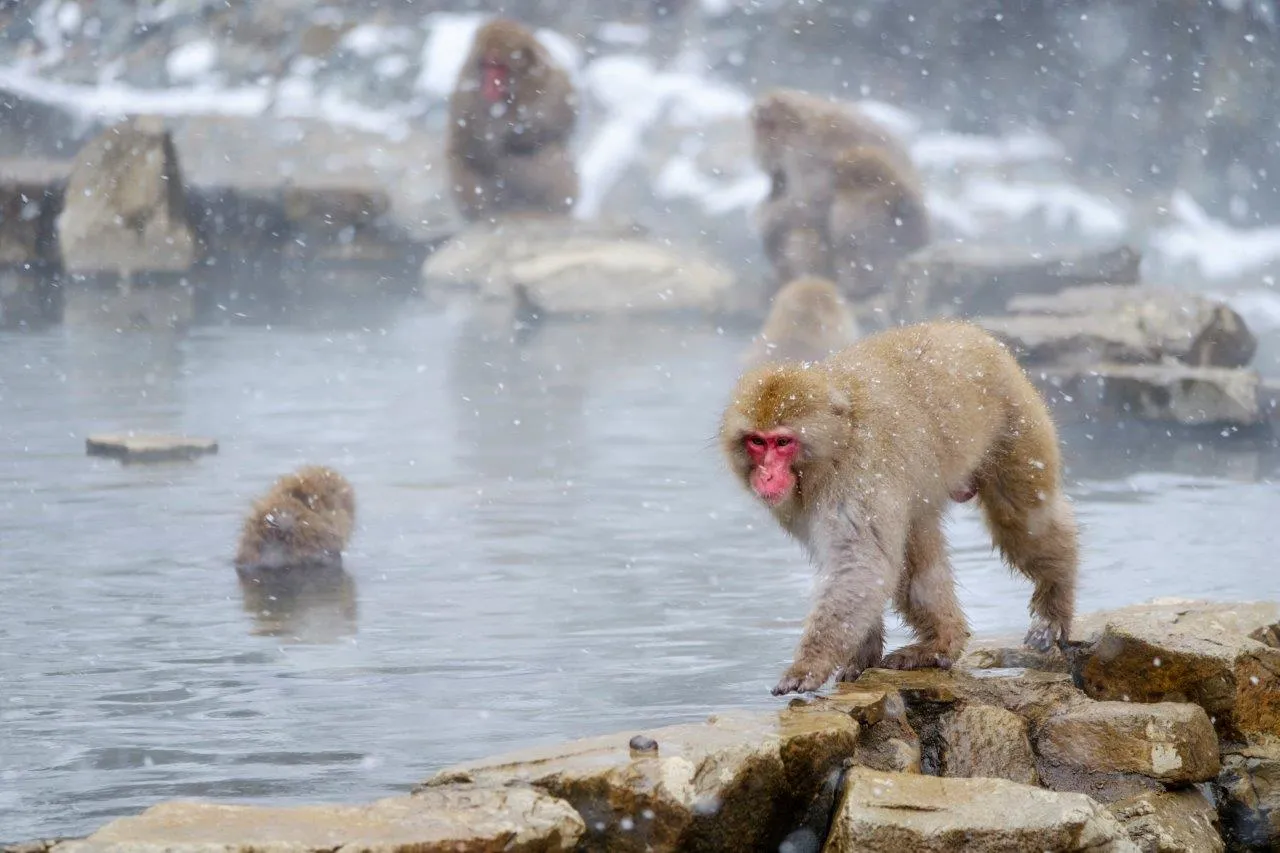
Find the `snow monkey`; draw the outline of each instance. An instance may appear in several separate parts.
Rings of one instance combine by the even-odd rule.
[[[854,299],[867,298],[891,287],[900,260],[928,243],[930,238],[929,216],[914,168],[900,162],[883,147],[855,146],[842,151],[834,162],[834,195],[828,214],[828,225],[836,277],[844,292]]]
[[[833,281],[815,276],[803,276],[788,283],[774,296],[771,309],[747,356],[749,362],[756,363],[767,361],[818,361],[852,344],[859,335],[857,322]]]
[[[505,213],[531,212],[568,213],[579,194],[578,177],[567,144],[577,122],[577,97],[570,78],[529,30],[514,21],[498,18],[479,28],[451,99],[447,157],[455,203],[466,220],[491,219]]]
[[[833,169],[841,153],[852,147],[876,148],[908,175],[914,173],[908,153],[898,140],[885,128],[850,104],[837,104],[796,90],[774,89],[764,93],[756,100],[751,113],[755,159],[770,178],[770,193],[755,212],[756,223],[765,243],[765,250],[779,280],[784,281],[809,273],[835,279],[835,262],[828,218],[834,196]]]
[[[786,363],[758,366],[742,375],[725,412],[719,436],[733,471],[787,531],[805,545],[818,571],[817,599],[805,625],[794,662],[773,689],[774,695],[817,690],[833,675],[848,681],[870,666],[904,669],[950,666],[967,640],[967,625],[957,598],[941,523],[949,502],[977,496],[995,544],[1008,562],[1034,582],[1027,645],[1044,650],[1067,641],[1073,610],[1078,555],[1077,524],[1062,489],[1058,438],[1046,405],[1010,353],[984,330],[962,322],[932,322],[890,329],[870,336],[817,364]],[[891,599],[915,633],[916,641],[882,658],[884,605]]]
[[[243,526],[235,564],[242,578],[260,573],[299,568],[316,569],[341,568],[343,551],[353,531],[355,516],[354,491],[348,481],[336,471],[322,466],[305,466],[280,478],[264,496],[255,502]]]

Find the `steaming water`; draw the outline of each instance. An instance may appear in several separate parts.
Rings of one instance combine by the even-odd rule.
[[[165,797],[196,796],[278,804],[365,799],[402,791],[446,763],[561,738],[698,719],[715,708],[780,706],[767,691],[788,659],[804,613],[810,574],[798,550],[730,482],[710,441],[745,336],[711,329],[560,324],[515,343],[485,324],[423,309],[355,331],[241,328],[203,329],[181,339],[69,329],[0,338],[0,746],[0,839],[87,832],[111,816],[135,812]],[[1081,609],[1115,606],[1163,594],[1231,598],[1280,597],[1268,531],[1280,513],[1272,450],[1105,439],[1085,429],[1068,436],[1073,490],[1087,532]],[[247,612],[229,560],[242,510],[276,475],[305,460],[335,464],[358,489],[361,523],[347,560],[350,586],[266,619]],[[964,600],[979,632],[1021,630],[1028,588],[995,562],[972,509],[961,506],[950,524]],[[124,427],[217,436],[222,452],[194,463],[128,467],[84,456],[85,434]]]

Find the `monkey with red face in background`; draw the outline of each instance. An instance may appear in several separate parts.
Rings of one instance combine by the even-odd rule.
[[[354,491],[348,481],[338,472],[324,466],[304,466],[296,471],[281,477],[265,495],[255,502],[243,525],[235,562],[238,573],[244,578],[299,569],[308,570],[341,569],[342,553],[353,531],[355,518]]]
[[[750,363],[770,361],[818,361],[852,344],[858,337],[858,325],[848,305],[833,282],[817,276],[803,276],[788,283],[774,296],[771,309],[747,356]]]
[[[908,153],[887,129],[852,105],[834,103],[796,90],[774,89],[762,94],[753,105],[751,120],[756,162],[770,178],[770,193],[757,209],[754,218],[763,238],[765,250],[779,280],[786,281],[807,274],[836,278],[833,238],[829,219],[834,195],[834,168],[842,152],[854,147],[875,148],[884,152],[885,157],[905,170],[912,169]]]
[[[844,292],[854,299],[864,299],[887,290],[895,278],[898,261],[927,244],[930,238],[930,221],[916,172],[909,162],[903,162],[881,146],[855,146],[840,152],[833,165],[833,196],[828,213],[827,228],[830,237],[836,278]]]
[[[511,20],[495,19],[479,28],[451,99],[447,151],[449,171],[455,203],[467,220],[491,219],[507,213],[568,213],[579,195],[579,182],[568,144],[577,122],[577,97],[568,75],[529,30]]]
[[[985,331],[964,322],[936,322],[894,328],[871,336],[819,363],[766,365],[749,370],[738,382],[720,428],[721,445],[737,477],[771,512],[783,528],[805,545],[819,573],[817,599],[807,620],[794,661],[773,690],[776,695],[817,690],[833,675],[849,681],[870,666],[897,668],[949,667],[962,650],[969,632],[956,593],[941,522],[949,501],[977,496],[994,542],[1008,563],[1032,580],[1030,646],[1044,650],[1067,641],[1073,612],[1079,540],[1073,512],[1063,493],[1057,433],[1044,402],[1011,354]],[[882,657],[884,605],[891,599],[915,633],[917,641]]]

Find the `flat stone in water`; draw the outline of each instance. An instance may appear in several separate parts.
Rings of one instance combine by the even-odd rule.
[[[125,462],[154,462],[191,459],[202,455],[218,453],[218,442],[212,439],[151,434],[100,434],[86,439],[86,450],[88,455],[115,458]]]

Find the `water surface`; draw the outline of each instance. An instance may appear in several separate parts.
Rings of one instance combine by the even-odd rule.
[[[422,307],[351,330],[212,328],[183,337],[63,329],[0,339],[0,841],[80,832],[168,797],[202,796],[272,804],[367,799],[402,791],[447,763],[567,737],[692,720],[723,707],[778,707],[767,691],[788,661],[805,611],[810,574],[800,554],[727,477],[711,439],[746,336],[709,327],[563,324],[511,339],[504,325]],[[1223,445],[1108,435],[1082,427],[1067,434],[1071,486],[1086,533],[1080,609],[1113,606],[1164,594],[1231,599],[1280,597],[1270,530],[1280,513],[1275,452],[1244,441]],[[275,476],[304,461],[337,465],[358,489],[360,524],[347,559],[349,580],[267,618],[244,600],[229,562],[242,511]],[[998,564],[970,506],[954,511],[950,529],[964,602],[978,632],[1022,629],[1028,587]],[[220,454],[187,464],[128,466],[83,455],[86,434],[128,428],[210,435],[222,442]]]

